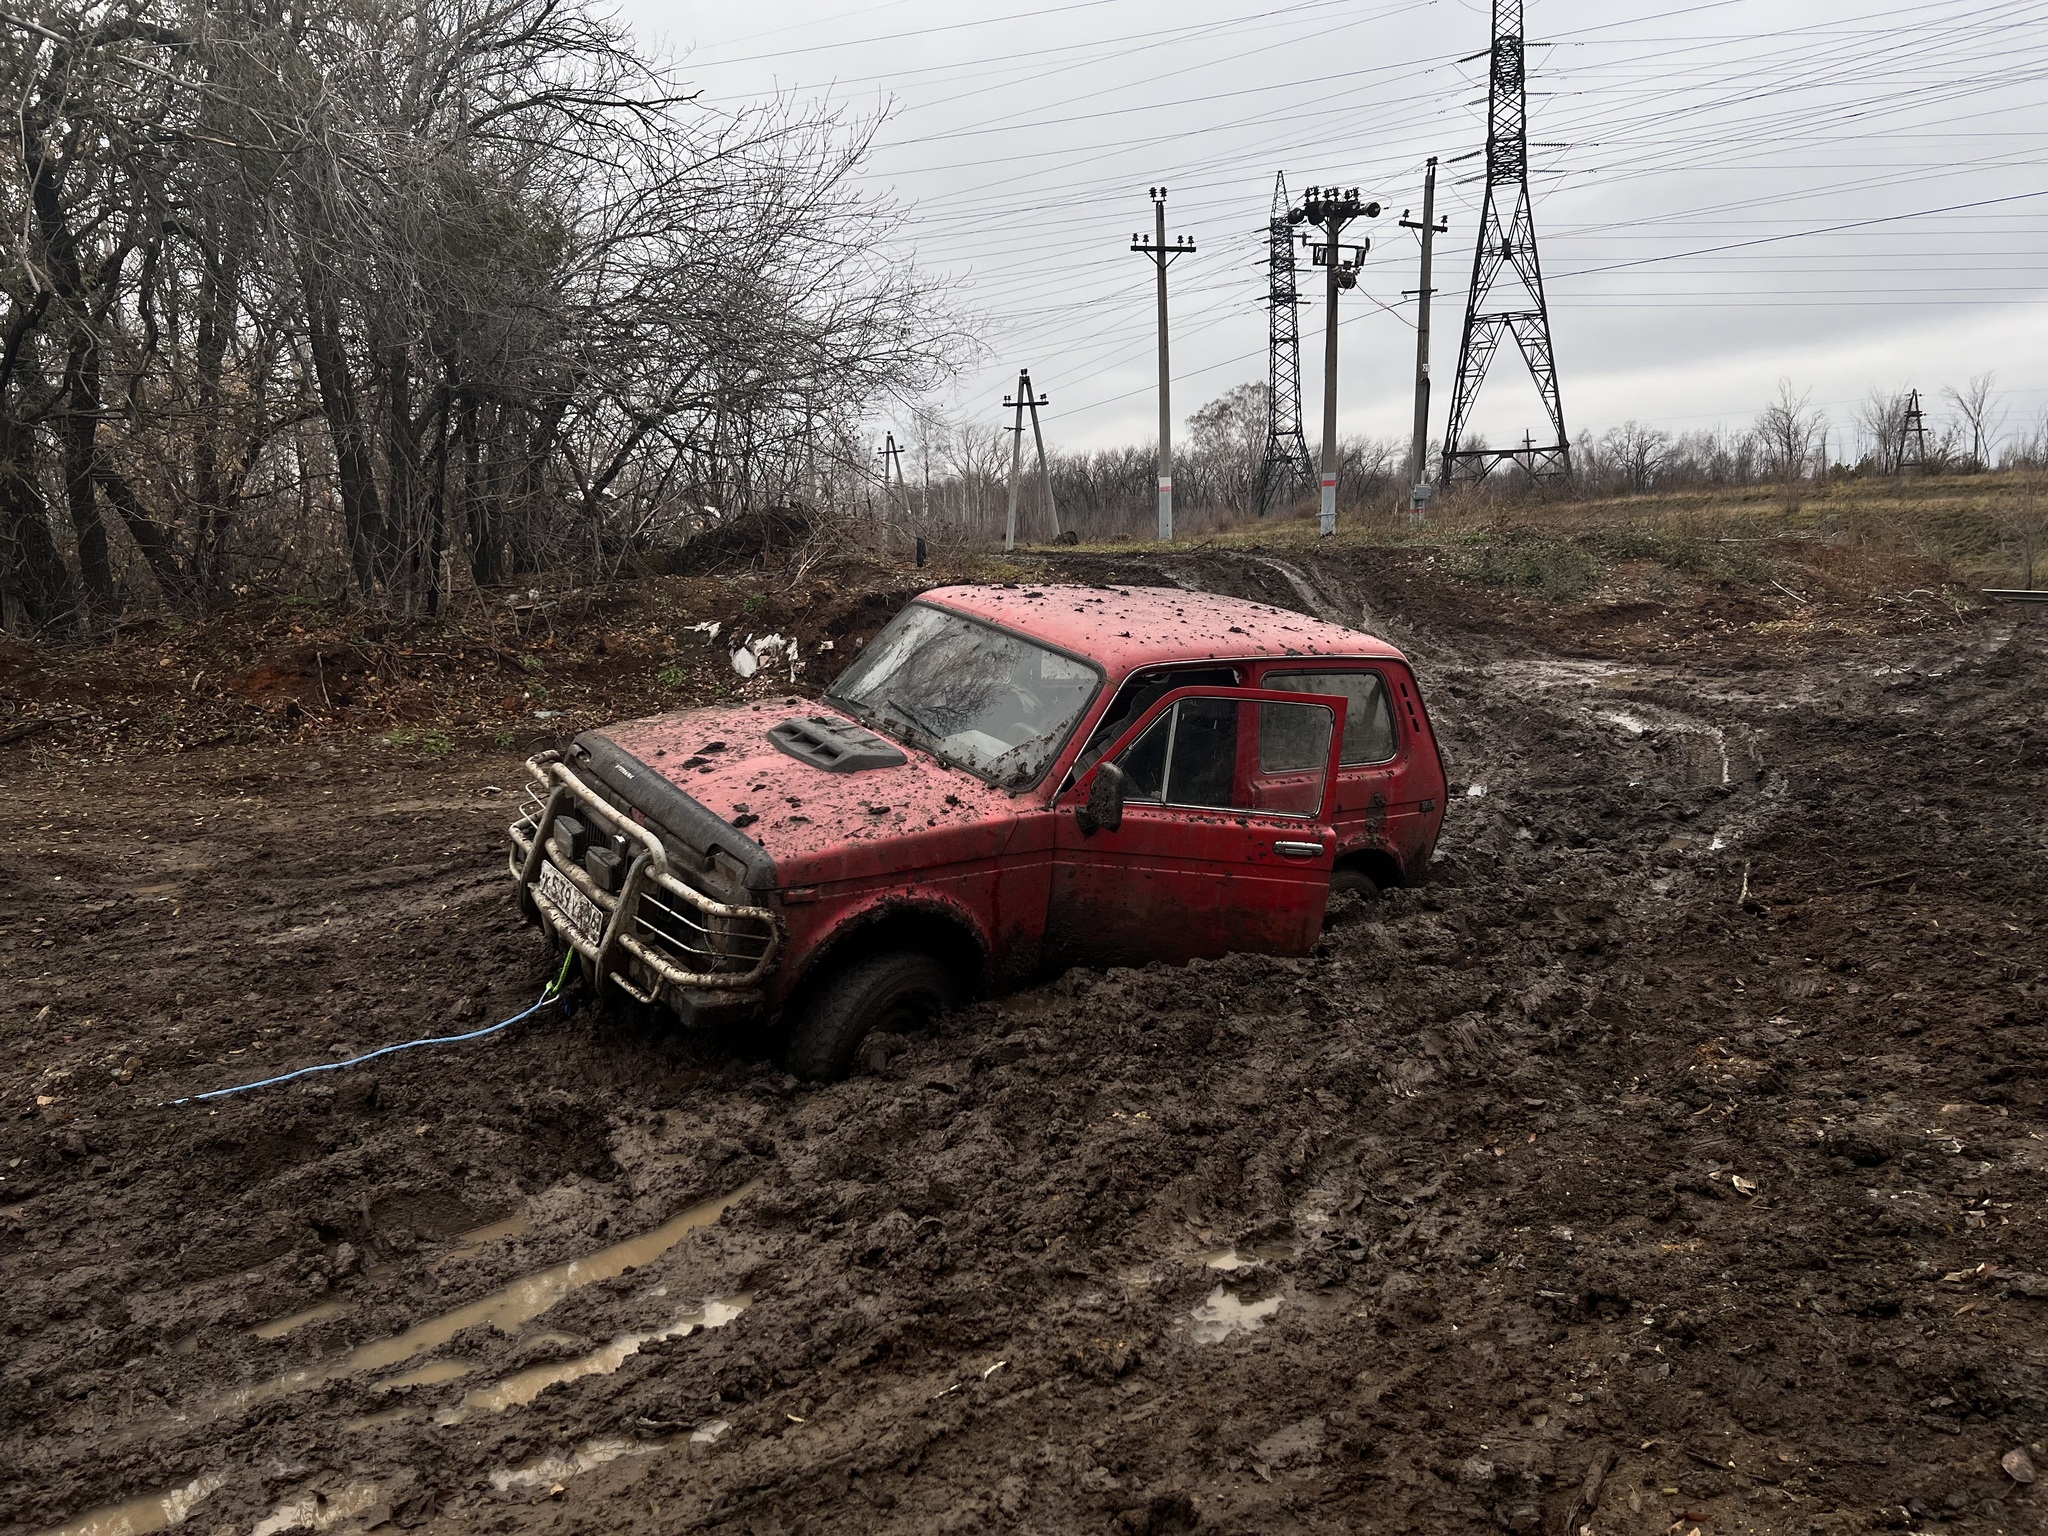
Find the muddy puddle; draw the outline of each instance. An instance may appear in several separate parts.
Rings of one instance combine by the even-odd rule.
[[[530,1215],[523,1209],[501,1219],[458,1235],[452,1247],[437,1258],[436,1263],[458,1262],[473,1258],[495,1242],[527,1236],[531,1227]]]
[[[742,1313],[752,1301],[751,1295],[706,1299],[702,1306],[679,1313],[667,1326],[618,1336],[601,1348],[571,1359],[536,1365],[466,1394],[460,1407],[443,1409],[434,1416],[437,1423],[445,1425],[460,1423],[473,1411],[494,1412],[529,1403],[549,1387],[589,1376],[614,1372],[645,1344],[724,1326]]]
[[[1255,1244],[1246,1248],[1226,1247],[1208,1250],[1195,1255],[1195,1261],[1208,1269],[1229,1272],[1294,1256],[1297,1250],[1290,1244]]]
[[[1257,1331],[1280,1310],[1282,1298],[1276,1294],[1254,1302],[1245,1302],[1229,1292],[1224,1285],[1218,1284],[1189,1315],[1192,1320],[1191,1337],[1196,1344],[1220,1343],[1238,1335]]]
[[[575,1291],[657,1260],[690,1232],[717,1220],[726,1209],[755,1189],[758,1179],[729,1194],[694,1206],[656,1228],[585,1257],[527,1276],[464,1306],[426,1320],[394,1336],[361,1345],[339,1357],[287,1372],[220,1398],[210,1410],[216,1414],[242,1411],[282,1396],[311,1390],[346,1376],[390,1369],[440,1347],[465,1329],[482,1324],[509,1335]]]
[[[729,1193],[691,1207],[653,1229],[589,1255],[522,1278],[464,1306],[429,1319],[396,1335],[359,1346],[334,1359],[288,1372],[217,1399],[205,1412],[216,1415],[241,1411],[282,1396],[314,1389],[341,1378],[396,1367],[440,1347],[465,1329],[482,1324],[509,1335],[575,1291],[658,1260],[691,1232],[710,1224],[759,1185],[758,1178]],[[619,1336],[592,1353],[529,1368],[466,1395],[461,1405],[436,1415],[441,1423],[459,1422],[473,1411],[496,1411],[529,1403],[550,1385],[614,1371],[646,1343],[723,1326],[744,1312],[752,1296],[708,1297],[701,1306],[683,1311],[661,1328]],[[194,1507],[226,1483],[223,1473],[206,1473],[181,1486],[102,1508],[45,1532],[43,1536],[144,1536],[184,1524]],[[350,1496],[366,1500],[346,1514],[337,1512],[347,1500],[310,1495],[277,1509],[255,1528],[265,1536],[296,1529],[321,1529],[372,1506],[378,1494],[373,1484],[350,1484]],[[478,1369],[474,1360],[432,1360],[384,1379],[378,1386],[389,1390],[436,1385],[461,1378]],[[271,1340],[350,1310],[348,1304],[335,1301],[270,1321],[250,1331]],[[524,1231],[522,1215],[465,1236],[473,1243]],[[407,1416],[402,1406],[354,1421],[350,1428],[365,1429]]]
[[[354,1309],[349,1303],[335,1300],[323,1303],[311,1308],[257,1325],[249,1330],[254,1337],[268,1341],[281,1338],[303,1327],[347,1314]]]
[[[663,1448],[666,1441],[636,1441],[612,1437],[593,1440],[569,1452],[551,1454],[524,1466],[494,1471],[489,1474],[489,1482],[498,1492],[553,1487],[572,1477],[625,1458],[650,1454]]]
[[[376,1483],[358,1480],[350,1482],[332,1494],[308,1492],[281,1505],[255,1524],[249,1536],[281,1536],[287,1532],[304,1530],[324,1531],[369,1513],[384,1499],[384,1490]]]
[[[383,1379],[376,1385],[381,1389],[392,1390],[440,1384],[466,1376],[477,1369],[477,1362],[459,1359],[431,1361],[414,1369]]]
[[[43,1536],[145,1536],[185,1523],[195,1507],[225,1484],[225,1476],[207,1473],[179,1487],[160,1493],[147,1495],[92,1511],[47,1532]]]

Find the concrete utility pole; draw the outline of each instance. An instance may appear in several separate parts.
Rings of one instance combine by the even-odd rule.
[[[1166,238],[1164,211],[1167,189],[1162,186],[1148,189],[1155,210],[1155,232],[1153,242],[1145,243],[1140,234],[1133,233],[1131,251],[1147,254],[1156,266],[1158,334],[1159,401],[1158,476],[1158,538],[1165,542],[1173,539],[1170,381],[1166,268],[1174,257],[1197,249],[1191,237],[1181,236],[1170,247]]]
[[[1037,407],[1050,404],[1049,397],[1033,393],[1027,369],[1020,369],[1016,397],[1004,397],[1003,407],[1014,411],[1014,423],[1008,430],[1013,434],[1013,448],[1009,478],[1005,546],[1006,551],[1014,549],[1016,540],[1021,448],[1024,414],[1028,409],[1036,447],[1041,483],[1055,539],[1060,531]]]
[[[885,443],[876,453],[883,461],[883,481],[886,505],[891,469],[894,471],[896,487],[901,498],[904,514],[908,517],[909,509],[907,491],[904,485],[901,462],[903,448],[895,442],[893,430],[885,432]]]
[[[1377,218],[1381,205],[1361,202],[1356,188],[1347,192],[1311,186],[1302,208],[1289,210],[1289,223],[1319,226],[1325,235],[1324,243],[1312,245],[1315,265],[1327,267],[1323,435],[1320,475],[1320,533],[1325,537],[1335,533],[1338,457],[1337,440],[1338,292],[1357,286],[1357,272],[1369,247],[1369,241],[1347,247],[1339,245],[1343,228],[1358,217]],[[1352,252],[1349,260],[1344,259],[1345,250]]]
[[[1447,231],[1448,221],[1434,220],[1434,199],[1437,159],[1433,156],[1428,159],[1421,222],[1411,221],[1405,209],[1400,227],[1420,231],[1420,287],[1418,291],[1417,356],[1414,390],[1414,418],[1409,471],[1411,487],[1411,519],[1421,519],[1430,494],[1426,468],[1427,432],[1430,397],[1430,331],[1433,243],[1435,235]]]
[[[1029,409],[1045,505],[1054,540],[1058,540],[1062,532],[1054,498],[1038,410],[1039,405],[1049,404],[1049,398],[1042,395],[1033,398],[1027,370],[1020,373],[1020,388]]]

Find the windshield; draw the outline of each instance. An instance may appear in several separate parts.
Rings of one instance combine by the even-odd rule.
[[[1027,786],[1041,776],[1096,692],[1101,675],[1090,665],[1010,633],[931,606],[913,605],[895,618],[827,694],[873,722],[887,725],[943,758],[1010,790]]]

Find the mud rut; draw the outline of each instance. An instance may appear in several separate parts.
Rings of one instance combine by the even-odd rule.
[[[544,956],[508,910],[498,848],[516,767],[495,758],[398,772],[300,751],[226,764],[10,769],[8,983],[0,1048],[0,1529],[501,1531],[1658,1531],[2041,1530],[2042,1495],[1999,1464],[2048,1432],[2048,1175],[2040,870],[2048,839],[2043,627],[2006,624],[1784,668],[1724,654],[1685,667],[1537,653],[1335,568],[1195,556],[1168,563],[1065,562],[1074,575],[1216,587],[1376,624],[1422,660],[1458,795],[1433,882],[1374,905],[1339,905],[1315,957],[1071,975],[873,1052],[870,1076],[813,1091],[723,1041],[679,1040],[627,1014],[548,1014],[493,1039],[198,1107],[161,1101],[375,1044],[504,1018],[539,992]]]

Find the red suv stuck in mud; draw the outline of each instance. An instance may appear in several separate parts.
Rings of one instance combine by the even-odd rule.
[[[587,976],[695,1022],[782,1021],[788,1066],[809,1078],[843,1075],[869,1032],[912,1028],[981,988],[1016,984],[1071,964],[1138,964],[1241,952],[1305,953],[1319,936],[1328,894],[1419,881],[1441,830],[1446,784],[1413,669],[1397,650],[1366,634],[1259,604],[1174,589],[1000,586],[934,589],[894,618],[818,701],[791,698],[648,717],[580,735],[567,752],[539,754],[510,855],[522,910],[581,956]]]

